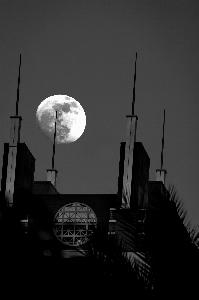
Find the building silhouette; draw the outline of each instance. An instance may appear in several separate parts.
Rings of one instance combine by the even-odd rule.
[[[1,202],[1,208],[8,208],[17,212],[18,217],[23,238],[29,240],[30,245],[37,247],[37,251],[33,251],[32,254],[39,253],[41,257],[53,257],[55,254],[63,258],[82,256],[82,246],[89,240],[96,228],[110,235],[115,235],[124,242],[125,248],[129,255],[134,255],[138,254],[138,258],[142,260],[142,253],[144,249],[137,249],[138,239],[144,239],[145,233],[145,223],[147,216],[151,212],[161,208],[161,203],[156,200],[151,196],[154,190],[158,190],[164,196],[166,192],[165,185],[166,170],[163,169],[163,147],[162,150],[161,168],[156,171],[156,181],[149,181],[149,175],[150,159],[142,143],[136,141],[136,133],[138,118],[134,113],[136,70],[136,61],[135,63],[135,70],[132,109],[132,114],[127,115],[127,127],[126,142],[121,142],[120,149],[120,154],[118,182],[118,191],[114,194],[60,194],[56,188],[56,184],[58,172],[54,167],[55,139],[53,149],[52,168],[47,170],[47,181],[34,181],[35,163],[35,159],[31,152],[25,143],[20,143],[20,131],[22,118],[18,114],[19,90],[19,83],[18,86],[16,109],[16,115],[11,117],[11,121],[10,142],[4,144],[4,150],[1,185],[1,193],[3,196]],[[20,66],[19,68],[19,81],[20,83]],[[56,134],[56,122],[55,124],[55,136]]]

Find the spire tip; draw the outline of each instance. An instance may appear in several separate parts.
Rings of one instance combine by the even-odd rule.
[[[21,61],[21,55],[20,53],[20,57],[19,70],[18,81],[17,94],[16,109],[16,116],[18,116],[18,110],[19,96],[19,91],[20,79],[20,75]]]
[[[165,120],[165,108],[164,110],[164,114],[163,127],[163,131],[162,142],[161,157],[161,170],[163,167],[163,158],[164,144],[164,134]]]
[[[57,111],[56,109],[55,121],[55,125],[54,138],[53,149],[52,164],[52,169],[54,169],[54,161],[55,151],[55,147],[56,133],[56,127],[57,115]]]
[[[132,115],[134,115],[134,111],[135,99],[135,90],[136,76],[136,68],[137,56],[137,52],[136,52],[135,67],[134,80],[133,95],[132,110]]]

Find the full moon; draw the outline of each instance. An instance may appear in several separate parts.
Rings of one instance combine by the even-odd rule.
[[[73,98],[66,95],[55,95],[47,98],[41,102],[37,109],[36,116],[37,125],[41,131],[46,137],[52,141],[54,141],[55,123],[56,120],[56,137],[55,141],[57,144],[64,143],[71,143],[77,140],[83,133],[85,129],[86,123],[86,116],[84,110],[78,101]],[[56,110],[57,112],[57,120],[56,117]]]

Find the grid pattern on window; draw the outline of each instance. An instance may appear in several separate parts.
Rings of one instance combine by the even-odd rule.
[[[59,209],[54,218],[53,230],[55,235],[59,241],[66,245],[77,246],[81,245],[88,241],[90,235],[92,235],[93,231],[97,224],[97,219],[95,214],[92,209],[88,206],[81,203],[75,202],[66,205]]]

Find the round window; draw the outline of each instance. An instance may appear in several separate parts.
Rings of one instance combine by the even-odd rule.
[[[93,231],[97,224],[97,219],[95,214],[91,208],[84,204],[75,202],[66,205],[59,209],[54,218],[53,230],[55,235],[59,241],[66,245],[77,246],[81,245],[88,241],[90,235],[92,235]]]

